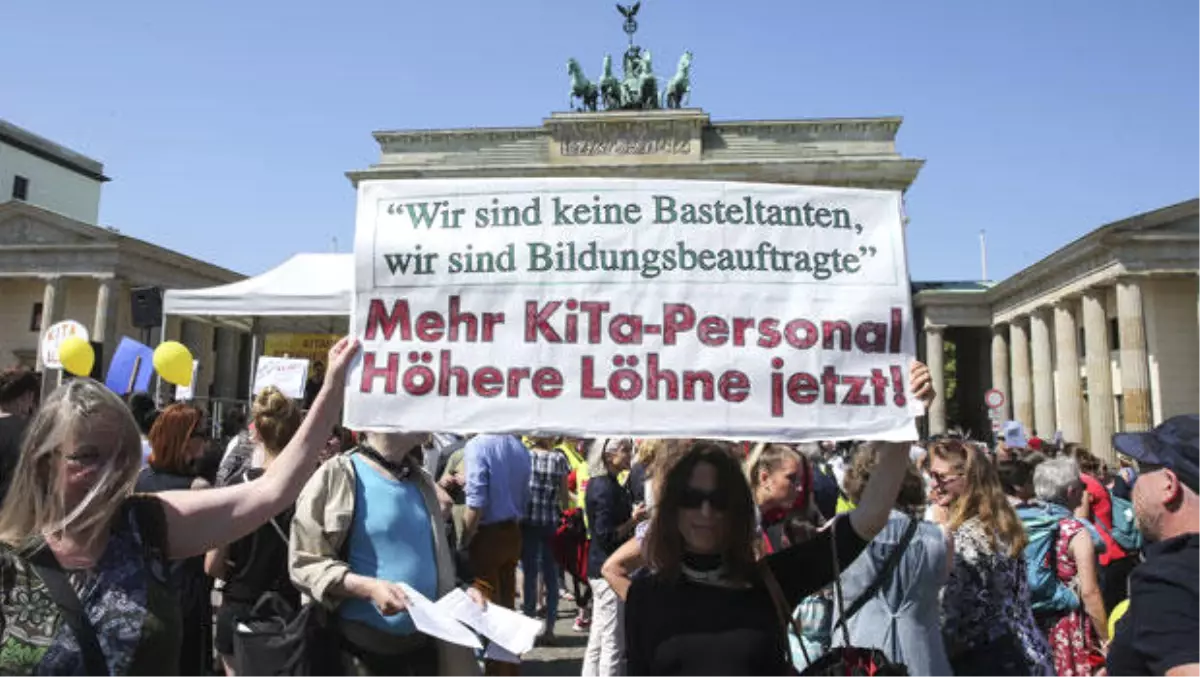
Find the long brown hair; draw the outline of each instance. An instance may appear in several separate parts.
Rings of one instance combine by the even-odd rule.
[[[994,548],[998,550],[1003,546],[1010,557],[1019,557],[1024,549],[1027,539],[1023,526],[1005,495],[995,466],[987,457],[973,446],[954,439],[947,439],[932,443],[926,460],[934,456],[951,464],[957,472],[962,473],[965,490],[951,506],[948,527],[954,531],[971,518],[979,519]]]
[[[188,443],[203,421],[203,412],[194,406],[176,403],[166,408],[157,418],[148,435],[151,451],[148,463],[154,470],[181,475],[191,474],[191,461],[186,454]]]
[[[654,516],[646,537],[646,559],[650,569],[665,577],[674,578],[679,576],[685,547],[679,527],[679,517],[683,495],[688,489],[694,469],[702,463],[711,465],[717,472],[717,491],[726,494],[729,503],[725,511],[725,542],[721,557],[731,577],[740,580],[750,580],[754,575],[755,558],[753,544],[755,529],[755,511],[750,489],[736,457],[723,444],[699,440],[665,474]]]

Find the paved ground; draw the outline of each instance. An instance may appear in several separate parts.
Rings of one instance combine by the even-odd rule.
[[[576,612],[575,604],[561,599],[555,631],[556,640],[553,646],[539,646],[525,656],[521,669],[521,675],[536,676],[568,675],[576,677],[581,674],[583,656],[587,641],[587,635],[573,632],[572,625]]]

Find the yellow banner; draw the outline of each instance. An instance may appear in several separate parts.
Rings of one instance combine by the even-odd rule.
[[[318,362],[325,363],[330,349],[340,337],[334,334],[269,333],[265,337],[263,354],[267,356],[309,359],[310,363],[310,370],[313,363]]]

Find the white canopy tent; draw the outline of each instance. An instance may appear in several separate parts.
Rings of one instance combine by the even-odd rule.
[[[163,294],[163,326],[169,316],[249,333],[252,337],[250,371],[252,381],[257,357],[262,349],[264,336],[269,333],[321,333],[342,334],[348,331],[354,287],[354,258],[352,254],[324,254],[302,253],[259,275],[233,283],[209,288],[169,290]]]
[[[305,253],[295,255],[278,266],[257,276],[229,284],[199,289],[168,290],[163,296],[163,315],[207,322],[244,330],[264,333],[269,331],[314,332],[345,331],[351,310],[354,284],[353,254],[322,254]]]

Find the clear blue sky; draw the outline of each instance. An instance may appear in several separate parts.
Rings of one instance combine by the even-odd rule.
[[[0,117],[102,160],[113,180],[103,191],[101,223],[245,273],[259,273],[298,251],[329,251],[334,236],[346,252],[352,240],[354,193],[343,173],[378,161],[371,131],[383,129],[537,125],[549,112],[566,109],[565,58],[577,56],[593,76],[603,54],[624,49],[619,17],[610,0],[363,2],[92,2],[41,1],[4,3],[0,61]],[[644,0],[638,41],[655,53],[658,71],[670,70],[684,48],[695,52],[693,101],[716,120],[903,115],[899,149],[928,162],[909,193],[909,249],[915,279],[976,279],[979,275],[978,230],[988,230],[991,277],[1005,277],[1101,224],[1198,195],[1198,9],[1195,1],[1030,0],[917,2]]]

